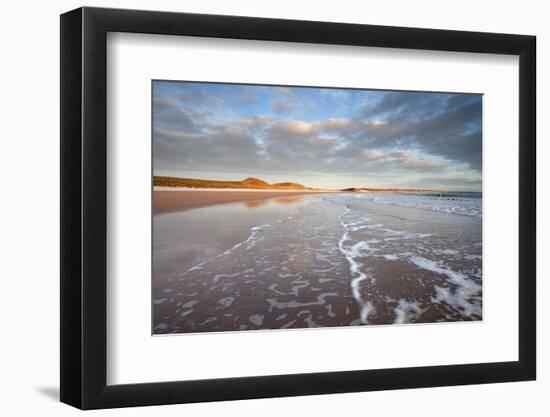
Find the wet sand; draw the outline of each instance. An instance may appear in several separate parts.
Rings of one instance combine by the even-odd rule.
[[[291,197],[301,195],[322,193],[325,191],[277,190],[193,190],[164,191],[155,190],[153,193],[153,210],[154,214],[161,214],[214,205],[241,202],[253,202],[280,197]]]
[[[154,217],[153,334],[266,329],[351,326],[358,325],[446,322],[478,320],[482,319],[481,254],[481,218],[376,203],[362,195],[342,194],[276,196],[272,193],[262,200],[214,206]]]

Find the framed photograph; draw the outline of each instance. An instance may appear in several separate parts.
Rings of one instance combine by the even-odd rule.
[[[535,143],[535,37],[531,36],[242,17],[92,8],[83,8],[61,15],[61,402],[87,409],[533,380],[536,376],[535,257],[536,238]]]

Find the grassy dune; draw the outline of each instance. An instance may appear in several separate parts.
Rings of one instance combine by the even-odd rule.
[[[187,178],[170,177],[166,176],[154,176],[154,186],[171,187],[202,188],[211,188],[256,189],[296,190],[313,190],[313,188],[308,188],[301,184],[289,182],[277,183],[271,184],[256,178],[247,178],[241,181],[226,181],[210,180]]]

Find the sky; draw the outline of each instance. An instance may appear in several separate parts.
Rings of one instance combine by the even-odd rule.
[[[482,95],[464,94],[252,85],[162,81],[153,81],[153,163],[154,175],[223,180],[240,180],[251,176],[270,182],[298,182],[311,187],[325,188],[378,187],[418,188],[463,191],[481,191],[482,145]]]

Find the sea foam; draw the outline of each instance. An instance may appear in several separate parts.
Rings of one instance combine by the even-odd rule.
[[[352,227],[357,227],[357,223],[346,223],[343,218],[351,212],[350,208],[346,205],[345,211],[339,216],[344,232],[338,244],[341,252],[348,261],[352,278],[351,285],[353,295],[360,308],[360,318],[362,323],[368,324],[368,316],[375,311],[374,305],[369,301],[364,299],[361,294],[360,288],[361,282],[369,278],[365,272],[360,268],[363,266],[356,258],[369,252],[370,248],[367,242],[360,241],[351,246],[345,244],[349,240]]]

